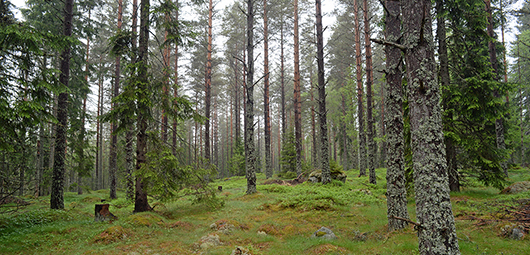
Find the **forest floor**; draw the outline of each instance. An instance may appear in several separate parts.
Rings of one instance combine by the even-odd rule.
[[[271,184],[265,184],[264,174],[258,174],[258,194],[245,195],[246,181],[243,176],[216,181],[211,185],[224,187],[218,194],[225,202],[225,206],[219,209],[210,209],[204,205],[192,204],[190,198],[182,198],[171,202],[149,201],[155,208],[154,212],[133,214],[133,205],[125,200],[123,191],[118,193],[119,199],[108,201],[108,190],[91,191],[81,195],[74,193],[65,193],[65,211],[49,211],[49,196],[36,199],[29,197],[24,198],[30,205],[13,214],[0,214],[0,254],[230,254],[238,247],[249,254],[418,254],[417,233],[412,225],[401,231],[387,232],[385,169],[377,169],[377,185],[370,185],[367,177],[357,177],[357,171],[347,171],[348,178],[345,184],[337,182],[327,185],[305,183],[294,186]],[[521,242],[503,236],[503,228],[513,223],[510,211],[515,211],[522,204],[528,205],[529,192],[510,195],[500,194],[498,190],[469,181],[461,192],[451,194],[461,254],[530,254],[530,244],[528,235]],[[119,218],[111,222],[94,222],[94,205],[101,202],[104,198],[111,204],[110,211]],[[511,169],[509,182],[530,181],[530,169]],[[310,238],[321,226],[331,229],[338,238],[333,240]],[[415,221],[415,208],[413,196],[409,195],[408,207],[411,218]]]

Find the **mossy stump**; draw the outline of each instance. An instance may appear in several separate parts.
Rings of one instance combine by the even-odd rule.
[[[97,222],[102,221],[113,220],[118,218],[110,212],[109,209],[110,204],[96,204],[95,207],[95,221]]]

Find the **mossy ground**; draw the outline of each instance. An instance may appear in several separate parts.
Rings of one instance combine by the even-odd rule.
[[[294,186],[261,185],[265,180],[263,174],[258,174],[258,194],[245,195],[246,181],[242,176],[216,181],[213,186],[223,186],[223,192],[218,196],[226,202],[222,209],[211,209],[203,205],[194,205],[189,198],[183,198],[170,202],[150,201],[151,205],[157,205],[154,212],[133,214],[133,205],[125,200],[123,192],[118,192],[119,199],[108,201],[108,190],[93,191],[89,194],[65,193],[65,211],[49,211],[49,196],[36,199],[24,198],[32,204],[16,214],[0,214],[0,254],[199,254],[229,254],[237,247],[243,247],[253,254],[417,254],[417,235],[412,226],[401,231],[387,232],[386,225],[385,169],[377,169],[378,185],[368,184],[368,177],[357,177],[357,171],[347,171],[348,179],[346,183],[334,182],[325,186],[307,183]],[[496,205],[530,197],[529,192],[513,195],[501,195],[498,190],[471,183],[459,193],[451,193],[460,247],[463,254],[530,254],[530,245],[528,235],[521,242],[501,237],[499,230],[509,222],[496,219]],[[119,218],[111,222],[93,222],[94,204],[99,203],[104,198],[111,204],[110,211]],[[202,250],[196,244],[202,237],[214,233],[219,234],[221,245]],[[322,240],[309,237],[322,226],[332,229],[339,239],[333,240]],[[509,177],[512,182],[530,180],[530,171],[526,169],[512,169]],[[414,199],[409,194],[409,212],[414,220]],[[224,232],[223,225],[234,225]],[[217,227],[211,228],[213,222]]]

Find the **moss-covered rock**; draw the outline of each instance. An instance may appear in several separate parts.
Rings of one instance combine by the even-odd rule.
[[[530,181],[523,181],[521,182],[517,182],[513,184],[501,191],[501,194],[514,194],[527,191],[530,190]]]
[[[131,234],[131,230],[121,227],[123,226],[111,226],[101,233],[94,238],[94,242],[97,243],[103,243],[107,244],[111,243],[128,238]]]

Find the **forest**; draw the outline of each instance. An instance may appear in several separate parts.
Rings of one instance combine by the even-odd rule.
[[[530,111],[530,0],[336,0],[332,1],[282,0],[60,0],[0,0],[0,254],[96,254],[102,251],[117,254],[529,254],[530,213],[529,125]]]

